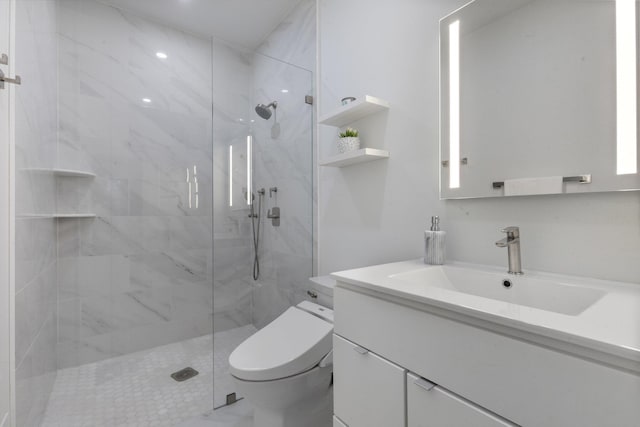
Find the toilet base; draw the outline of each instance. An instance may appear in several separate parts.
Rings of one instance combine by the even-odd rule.
[[[331,367],[323,368],[316,367],[302,374],[280,380],[255,382],[242,380],[234,378],[239,391],[254,408],[254,427],[331,427],[332,423],[333,403],[333,389],[331,383],[332,372]]]
[[[333,401],[333,391],[332,387],[326,391],[324,396],[317,396],[315,400],[311,401],[301,402],[283,411],[274,411],[262,408],[254,407],[254,427],[332,427]]]

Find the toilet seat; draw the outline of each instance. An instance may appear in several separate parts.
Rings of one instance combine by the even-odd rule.
[[[296,375],[315,367],[325,355],[332,350],[332,324],[296,307],[291,307],[271,323],[250,337],[236,348],[229,358],[230,370],[232,375],[239,379],[247,381],[268,381],[280,379]]]

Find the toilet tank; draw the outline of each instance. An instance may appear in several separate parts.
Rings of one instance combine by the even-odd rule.
[[[312,303],[308,301],[303,301],[295,307],[299,309],[309,313],[325,321],[330,323],[334,323],[334,317],[333,310],[318,304]]]
[[[320,276],[310,277],[307,284],[306,300],[323,306],[329,308],[333,309],[333,291],[336,281],[327,275],[325,276]]]

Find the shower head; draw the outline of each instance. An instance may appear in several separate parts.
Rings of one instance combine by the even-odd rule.
[[[270,119],[272,113],[270,109],[272,106],[274,110],[274,112],[277,107],[277,101],[275,101],[267,105],[262,104],[258,104],[255,108],[256,113],[262,118],[266,120]]]

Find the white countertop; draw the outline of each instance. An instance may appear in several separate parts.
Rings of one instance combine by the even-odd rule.
[[[432,286],[412,286],[403,281],[388,276],[428,267],[420,259],[373,266],[334,273],[330,276],[340,282],[384,295],[389,295],[424,305],[447,310],[455,314],[467,316],[528,333],[625,359],[632,364],[625,363],[624,367],[640,372],[640,284],[617,282],[528,271],[526,275],[537,279],[559,281],[566,284],[586,287],[605,291],[606,295],[578,315],[568,315],[477,296]],[[448,263],[454,267],[477,269],[508,275],[502,268],[461,263]]]

